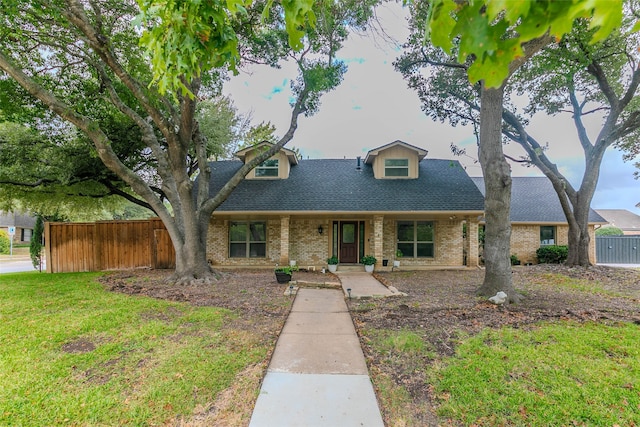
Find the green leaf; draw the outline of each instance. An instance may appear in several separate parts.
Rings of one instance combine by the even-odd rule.
[[[453,17],[453,12],[458,8],[453,0],[435,0],[431,5],[429,22],[428,26],[428,30],[425,34],[425,40],[430,38],[433,45],[440,47],[448,53],[450,53],[453,46],[452,39],[452,31],[456,25],[456,21]]]
[[[590,24],[590,28],[598,28],[592,38],[591,43],[596,43],[606,38],[613,30],[621,25],[622,21],[622,0],[597,0],[598,7],[594,9],[593,15]],[[639,27],[640,21],[633,27],[635,32]]]

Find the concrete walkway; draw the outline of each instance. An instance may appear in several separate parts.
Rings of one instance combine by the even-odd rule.
[[[316,289],[300,288],[297,293],[291,312],[280,335],[251,418],[250,427],[329,426],[349,427],[354,426],[384,427],[380,412],[357,335],[342,292],[334,289]],[[342,281],[354,291],[360,288],[349,277]]]
[[[348,289],[351,289],[350,296],[352,298],[385,297],[401,295],[405,295],[393,287],[387,287],[383,285],[370,274],[365,272],[338,272],[334,273],[340,278],[345,295],[349,296]]]

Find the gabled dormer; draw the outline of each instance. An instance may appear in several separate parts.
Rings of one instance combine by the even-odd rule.
[[[298,164],[298,159],[295,152],[286,148],[282,148],[279,152],[274,155],[252,170],[246,177],[248,179],[287,179],[292,165]],[[241,160],[245,164],[261,153],[267,150],[274,145],[265,141],[253,146],[236,152],[235,156]]]
[[[369,151],[365,159],[365,164],[372,165],[375,179],[418,179],[419,163],[427,154],[427,151],[398,140],[393,142]]]

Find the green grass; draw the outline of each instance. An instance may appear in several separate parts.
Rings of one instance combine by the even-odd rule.
[[[220,391],[230,386],[236,374],[248,366],[264,359],[268,350],[258,344],[258,338],[241,331],[227,332],[220,326],[233,315],[224,309],[200,308],[141,297],[134,297],[107,292],[95,280],[98,274],[42,274],[35,272],[0,275],[0,425],[40,426],[75,425],[160,425],[191,414],[196,406],[212,402]],[[85,340],[95,345],[95,350],[82,353],[68,353],[66,345]]]
[[[633,324],[591,324],[567,323],[546,324],[532,331],[505,328],[498,330],[487,330],[461,344],[455,357],[438,362],[429,373],[430,381],[434,388],[439,415],[459,421],[466,425],[517,425],[538,426],[561,425],[639,425],[640,419],[640,328]]]

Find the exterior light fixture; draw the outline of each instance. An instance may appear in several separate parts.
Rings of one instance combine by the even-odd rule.
[[[319,225],[317,231],[318,229],[318,232],[321,236],[323,233],[323,229],[322,225]]]

